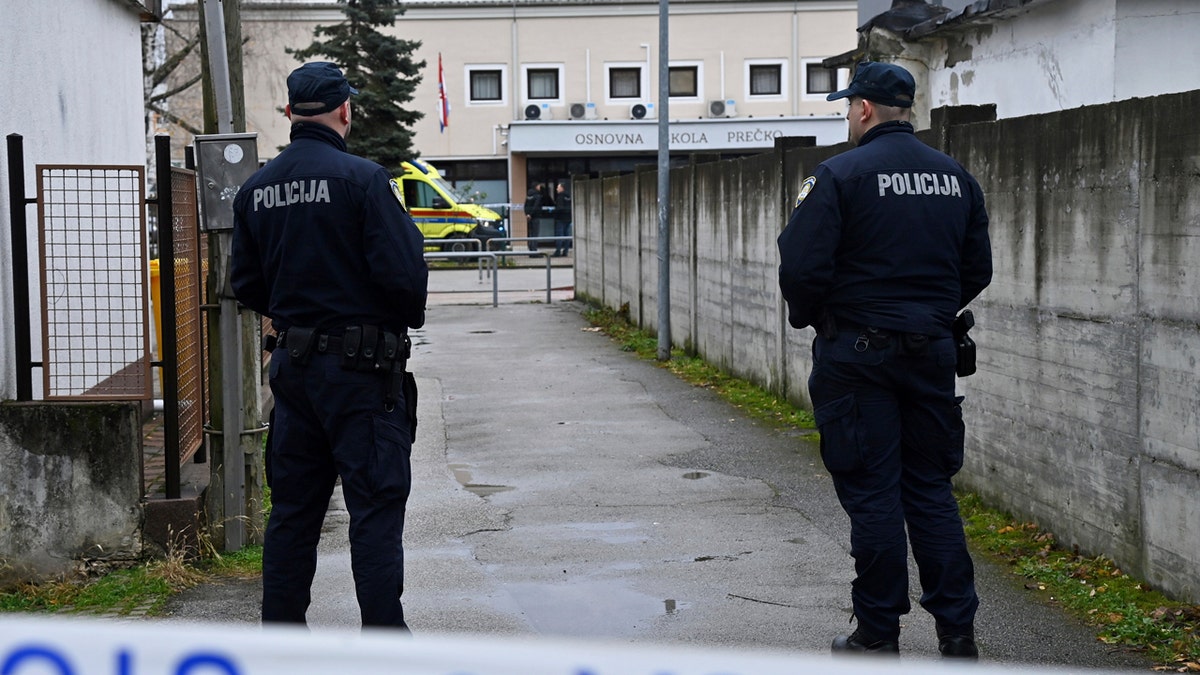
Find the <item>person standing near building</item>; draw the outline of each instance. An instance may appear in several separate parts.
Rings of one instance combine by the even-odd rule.
[[[566,237],[571,235],[572,213],[572,204],[571,195],[566,190],[565,183],[559,182],[556,187],[554,218],[555,226],[554,237]],[[555,243],[554,257],[561,257],[566,256],[571,247],[571,241],[559,239]]]
[[[410,453],[416,422],[416,382],[406,370],[409,343],[406,330],[424,325],[428,272],[423,256],[423,237],[403,207],[385,167],[347,153],[344,139],[351,129],[351,95],[357,93],[334,64],[314,61],[295,69],[287,79],[291,144],[249,179],[235,197],[231,281],[237,300],[270,319],[279,339],[270,360],[270,386],[275,399],[266,465],[273,504],[264,539],[262,621],[305,624],[321,528],[335,483],[340,476],[350,522],[351,562],[362,625],[407,629],[401,601],[404,584],[402,534],[411,478]]]
[[[538,183],[527,191],[527,197],[525,201],[524,208],[527,221],[527,236],[532,237],[538,236],[537,231],[538,220],[542,216],[544,204],[544,195],[545,187],[544,183]],[[537,250],[537,243],[533,241],[528,241],[527,246],[528,250],[533,251]]]
[[[909,540],[922,583],[921,605],[935,617],[940,653],[945,657],[978,658],[973,621],[978,605],[973,566],[950,480],[963,463],[964,431],[960,397],[955,397],[956,343],[951,331],[957,314],[991,282],[992,268],[987,214],[980,185],[958,162],[918,141],[909,119],[916,88],[911,73],[893,64],[861,62],[848,88],[829,95],[828,100],[847,98],[850,138],[858,146],[821,164],[804,183],[786,228],[779,237],[781,287],[793,328],[815,327],[809,389],[821,438],[821,456],[851,523],[851,551],[857,574],[850,591],[858,629],[833,639],[833,653],[899,653],[900,616],[910,611],[907,564]]]

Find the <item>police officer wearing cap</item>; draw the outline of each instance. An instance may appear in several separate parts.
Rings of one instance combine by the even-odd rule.
[[[358,94],[333,63],[306,63],[289,75],[287,114],[292,123],[289,146],[242,185],[235,201],[231,282],[239,302],[270,319],[279,336],[270,361],[270,386],[275,399],[265,467],[273,505],[266,531],[263,555],[263,621],[305,624],[321,529],[336,480],[340,477],[350,521],[351,565],[363,625],[407,629],[400,598],[404,588],[402,534],[411,478],[410,453],[415,426],[416,386],[406,367],[409,329],[424,325],[428,272],[423,256],[423,238],[392,188],[386,168],[347,153],[345,139],[351,128],[351,94]]]
[[[922,607],[935,617],[940,653],[945,657],[978,658],[973,624],[978,603],[973,568],[950,480],[963,462],[964,430],[960,397],[955,397],[956,345],[952,330],[958,313],[990,283],[992,270],[987,214],[979,184],[958,162],[918,141],[909,119],[916,86],[910,73],[893,63],[861,62],[849,87],[828,96],[829,101],[847,97],[850,138],[857,146],[822,163],[804,183],[787,225],[779,238],[780,284],[793,328],[815,327],[809,391],[821,437],[821,456],[851,523],[851,552],[857,572],[850,592],[857,629],[832,641],[834,653],[899,653],[900,617],[910,611],[907,543],[919,568]]]

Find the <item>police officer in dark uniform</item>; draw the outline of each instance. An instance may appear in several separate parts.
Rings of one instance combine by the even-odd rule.
[[[990,283],[992,270],[987,214],[979,184],[958,162],[918,141],[908,117],[916,89],[911,74],[894,64],[861,62],[849,87],[828,96],[829,100],[849,98],[849,134],[858,147],[823,162],[804,183],[787,226],[778,239],[781,258],[780,283],[793,328],[815,327],[809,391],[821,437],[821,456],[851,523],[851,550],[857,573],[850,592],[858,629],[833,641],[833,652],[898,653],[901,616],[909,611],[907,544],[910,540],[922,588],[921,605],[935,617],[941,655],[977,659],[973,622],[978,604],[973,569],[950,479],[963,462],[964,430],[960,398],[955,396],[956,344],[952,331],[958,313]]]
[[[405,366],[408,353],[407,329],[423,326],[429,273],[423,257],[423,237],[395,195],[386,168],[347,153],[344,139],[351,127],[351,95],[357,93],[334,64],[314,61],[295,70],[287,78],[291,144],[243,185],[235,200],[231,282],[239,302],[270,318],[279,337],[270,362],[270,384],[275,400],[266,464],[273,505],[266,531],[263,556],[263,622],[305,623],[316,564],[317,542],[335,482],[340,476],[348,513],[353,575],[363,625],[407,629],[402,609],[403,569],[402,533],[411,478],[410,453],[415,424],[416,387]]]

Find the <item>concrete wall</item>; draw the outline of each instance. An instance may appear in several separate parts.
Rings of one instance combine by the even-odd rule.
[[[996,505],[1053,531],[1061,543],[1110,558],[1155,586],[1192,601],[1200,599],[1200,419],[1200,276],[1194,267],[1200,251],[1200,138],[1187,113],[1200,105],[1200,90],[995,122],[951,123],[980,114],[978,109],[940,109],[922,139],[955,155],[979,178],[988,200],[995,265],[994,282],[973,305],[978,322],[979,373],[958,382],[968,416],[968,457],[960,482]],[[777,149],[760,157],[692,165],[671,171],[671,315],[673,340],[729,371],[806,405],[812,330],[790,331],[777,289],[777,238],[801,181],[824,158],[848,148]],[[579,246],[577,293],[615,307],[629,301],[632,319],[653,326],[658,269],[643,265],[635,283],[625,256],[656,257],[658,230],[645,205],[655,199],[655,171],[575,183]]]
[[[81,559],[132,559],[141,555],[141,433],[139,403],[0,403],[0,529],[0,589],[14,582],[53,578],[73,571]]]

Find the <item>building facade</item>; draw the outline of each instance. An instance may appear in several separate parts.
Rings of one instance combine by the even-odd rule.
[[[421,158],[434,164],[451,183],[491,205],[523,201],[527,184],[565,180],[572,175],[632,170],[637,164],[654,163],[658,147],[659,3],[654,0],[460,0],[410,0],[391,31],[397,36],[423,43],[414,57],[425,62],[423,78],[409,107],[426,113],[415,127],[415,146]],[[778,136],[814,136],[821,145],[845,140],[844,102],[826,102],[825,95],[847,82],[848,70],[823,66],[821,61],[855,47],[856,2],[836,0],[673,0],[669,9],[670,149],[677,162],[696,152],[736,155],[766,151]],[[284,49],[309,45],[315,26],[337,23],[345,18],[335,2],[244,2],[241,28],[246,39],[245,82],[248,131],[258,131],[260,156],[268,159],[287,143],[288,123],[279,110],[286,101],[285,77],[298,64]],[[438,106],[439,61],[449,107],[448,124],[442,129]],[[176,22],[195,22],[195,4],[175,8]]]

